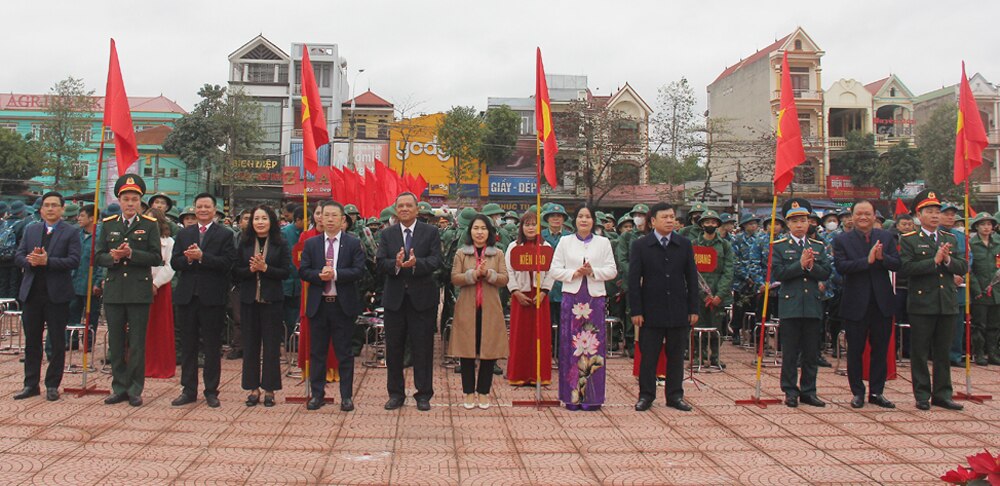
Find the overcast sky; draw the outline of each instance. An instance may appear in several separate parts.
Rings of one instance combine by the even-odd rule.
[[[961,60],[965,59],[970,75],[981,71],[992,82],[1000,82],[1000,2],[993,0],[960,2],[979,5],[974,12],[964,12],[947,2],[922,0],[837,2],[686,1],[351,1],[296,2],[247,0],[235,2],[177,0],[113,1],[40,1],[4,3],[1,35],[7,60],[0,72],[0,92],[45,93],[58,80],[72,74],[103,95],[110,37],[116,38],[127,92],[135,96],[166,95],[189,110],[198,99],[196,92],[203,83],[226,84],[229,54],[260,33],[287,52],[292,42],[337,43],[351,70],[365,68],[357,84],[397,103],[409,97],[424,102],[421,111],[434,112],[456,105],[473,105],[484,110],[488,96],[526,96],[534,93],[534,47],[541,46],[548,74],[586,74],[595,94],[608,94],[628,81],[655,110],[658,87],[686,75],[695,90],[701,110],[705,105],[705,87],[725,68],[801,26],[827,54],[822,58],[824,90],[839,78],[852,78],[867,83],[895,72],[916,95],[959,81]]]

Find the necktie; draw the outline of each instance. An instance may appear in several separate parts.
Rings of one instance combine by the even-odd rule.
[[[329,266],[336,269],[336,259],[335,246],[338,238],[331,238],[328,243],[326,253],[326,259]],[[336,295],[335,285],[333,280],[329,280],[326,284],[324,295]]]
[[[203,225],[199,227],[200,236],[199,234],[199,244],[200,246],[203,242],[204,237],[207,230],[207,227]]]
[[[665,249],[666,249],[669,242],[669,239],[665,236],[663,238],[662,236],[660,240],[661,246]]]
[[[408,260],[410,252],[412,248],[412,233],[411,229],[406,228],[404,232],[405,233],[404,244],[404,260]]]

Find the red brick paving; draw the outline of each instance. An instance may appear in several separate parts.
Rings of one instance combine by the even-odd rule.
[[[0,484],[146,484],[320,484],[607,485],[728,484],[777,485],[800,484],[941,484],[937,477],[983,447],[1000,448],[1000,403],[966,404],[965,412],[915,410],[906,367],[885,393],[900,408],[889,412],[869,405],[857,412],[849,407],[850,394],[846,378],[822,368],[819,377],[819,395],[831,404],[825,408],[771,406],[766,409],[733,405],[733,400],[749,397],[754,379],[751,353],[725,345],[723,358],[730,365],[726,373],[700,374],[701,389],[685,384],[686,397],[696,410],[688,414],[664,407],[660,396],[653,410],[642,414],[632,411],[637,389],[629,358],[609,359],[607,403],[600,412],[571,412],[561,409],[512,408],[511,400],[533,398],[533,388],[513,388],[496,378],[491,409],[466,411],[461,405],[460,378],[449,369],[436,367],[434,408],[426,414],[416,411],[411,399],[401,411],[385,412],[385,369],[357,368],[356,412],[343,414],[335,404],[310,413],[301,405],[284,403],[283,397],[301,393],[304,386],[286,377],[275,408],[244,407],[245,392],[239,389],[240,361],[224,361],[221,409],[208,409],[203,402],[175,409],[168,404],[179,392],[178,380],[147,380],[144,407],[104,406],[102,396],[73,397],[66,394],[55,404],[37,398],[16,402],[8,398],[21,388],[22,366],[15,355],[0,358]],[[973,367],[976,392],[1000,396],[1000,367]],[[764,370],[764,389],[772,396],[780,395],[775,367]],[[964,384],[964,369],[952,371],[957,390]],[[101,387],[109,386],[108,374],[90,375]],[[80,376],[67,374],[63,385],[79,386]],[[545,398],[555,398],[555,384],[545,391]],[[337,396],[336,384],[328,386],[328,395]]]

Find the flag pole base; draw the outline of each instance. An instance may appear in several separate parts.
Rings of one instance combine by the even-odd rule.
[[[553,407],[559,407],[561,404],[561,402],[557,400],[516,400],[512,401],[512,407],[536,407],[540,410],[544,408]]]
[[[94,385],[77,388],[69,387],[64,388],[64,393],[70,394],[75,396],[78,398],[89,395],[109,395],[111,391],[104,389],[99,389],[96,384]]]
[[[992,395],[977,395],[958,392],[953,395],[953,400],[963,400],[973,402],[979,404],[983,404],[984,401],[992,400]]]
[[[756,397],[751,396],[751,398],[746,400],[735,400],[735,405],[750,406],[756,406],[763,409],[766,409],[768,405],[777,405],[782,403],[782,400]]]

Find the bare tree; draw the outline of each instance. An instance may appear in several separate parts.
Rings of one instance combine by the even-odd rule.
[[[414,120],[425,102],[416,100],[412,94],[399,101],[394,101],[393,105],[395,118],[391,123],[389,127],[390,134],[394,134],[398,140],[396,149],[399,154],[398,156],[401,161],[400,176],[406,176],[406,162],[410,155],[409,150],[409,144],[414,138],[422,135],[426,128],[418,125]],[[393,150],[391,146],[389,150]]]
[[[86,183],[86,166],[82,165],[80,158],[91,139],[91,127],[94,122],[93,113],[99,110],[95,105],[94,91],[87,89],[82,79],[68,77],[53,86],[47,99],[47,118],[42,123],[40,139],[46,155],[45,169],[53,178],[52,189],[57,190],[80,190]]]
[[[679,80],[660,87],[658,91],[658,110],[653,119],[654,126],[653,135],[655,144],[653,152],[660,153],[661,149],[666,148],[668,155],[675,161],[681,160],[692,148],[696,141],[695,133],[696,129],[695,95],[686,78],[682,76]]]

